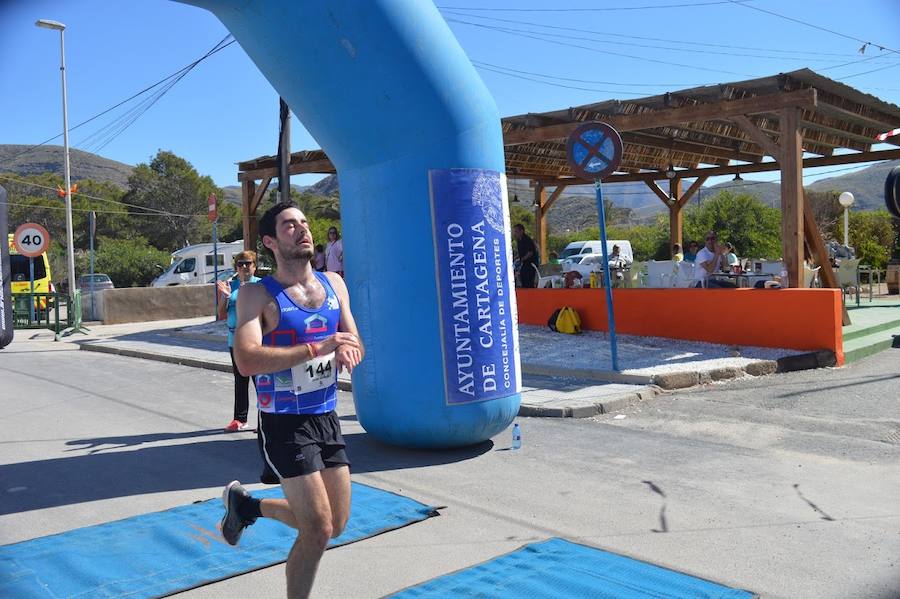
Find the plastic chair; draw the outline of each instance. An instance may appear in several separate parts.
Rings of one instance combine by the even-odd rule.
[[[811,268],[804,263],[804,287],[809,288],[813,287],[813,282],[815,281],[821,267],[819,266]]]
[[[858,270],[861,259],[842,259],[838,266],[837,273],[838,283],[842,290],[842,297],[849,292],[850,288],[854,289],[856,294],[857,303],[859,303],[859,277]]]
[[[762,262],[762,269],[761,273],[768,275],[780,275],[784,267],[784,262],[780,260],[774,261],[767,260]]]
[[[674,260],[666,260],[660,261],[652,260],[646,263],[647,269],[647,276],[645,282],[646,287],[655,288],[668,288],[673,286],[673,282],[676,271],[676,264]]]
[[[646,262],[635,261],[631,263],[630,268],[625,274],[625,286],[631,288],[644,288],[646,284],[646,276],[644,272],[646,266]]]
[[[694,275],[694,271],[695,267],[694,263],[683,261],[678,264],[675,285],[676,287],[685,288],[691,287],[695,284]]]

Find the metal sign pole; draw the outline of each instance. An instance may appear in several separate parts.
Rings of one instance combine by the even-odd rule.
[[[617,353],[617,343],[615,327],[611,274],[609,264],[606,227],[605,210],[602,193],[602,186],[601,181],[598,177],[595,182],[596,192],[596,199],[598,210],[604,278],[605,284],[607,314],[609,330],[612,367],[614,371],[619,371]]]
[[[614,371],[619,371],[612,288],[613,283],[610,271],[606,229],[605,208],[603,201],[601,179],[617,170],[625,150],[619,133],[610,125],[600,122],[586,122],[571,133],[566,142],[567,158],[574,174],[581,179],[595,182],[603,267],[606,295],[607,314],[610,340],[610,348],[612,367]]]
[[[90,281],[91,303],[91,318],[92,320],[96,318],[95,305],[95,291],[94,268],[94,260],[95,256],[94,249],[94,239],[96,224],[96,214],[94,210],[89,213],[89,233],[90,255]]]
[[[34,300],[34,259],[31,257],[29,257],[29,272],[30,286],[29,309],[29,323],[35,323]]]
[[[215,288],[218,281],[218,263],[217,240],[217,219],[212,222],[212,229],[214,260],[214,278],[213,283]],[[214,288],[215,304],[215,315],[218,315],[219,294]]]
[[[208,219],[212,226],[213,255],[214,269],[214,277],[213,281],[214,289],[214,317],[218,318],[219,294],[215,288],[218,282],[218,261],[217,238],[217,223],[218,219],[217,202],[217,196],[212,192],[208,197]]]

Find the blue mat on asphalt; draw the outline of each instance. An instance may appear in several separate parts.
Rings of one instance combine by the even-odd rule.
[[[513,552],[476,566],[436,578],[423,584],[408,588],[390,597],[407,599],[425,597],[443,598],[498,597],[506,598],[529,597],[554,598],[597,598],[636,599],[640,598],[693,599],[750,599],[757,596],[745,590],[735,589],[627,557],[555,538],[547,541],[527,545]]]
[[[218,532],[217,525],[224,512],[221,499],[217,498],[160,512],[147,514],[0,547],[0,598],[37,598],[160,597],[272,565],[284,561],[296,537],[296,531],[275,521],[263,519],[246,529],[237,548],[227,545]],[[351,518],[343,534],[332,542],[330,547],[347,544],[438,515],[435,509],[405,497],[353,482]],[[283,497],[280,487],[252,493],[259,498]]]

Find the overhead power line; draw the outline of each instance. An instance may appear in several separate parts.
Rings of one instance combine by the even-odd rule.
[[[482,66],[522,74],[545,78],[571,82],[590,84],[632,87],[667,87],[690,86],[698,86],[711,85],[707,83],[643,83],[631,82],[627,83],[563,77],[560,76],[521,70],[476,60],[471,61],[476,66]]]
[[[868,46],[872,46],[900,55],[900,51],[888,47],[882,44],[872,42],[861,38],[824,27],[818,25],[756,6],[747,3],[742,0],[728,0],[731,4],[774,16],[778,18],[799,24],[840,37],[863,43],[862,52]]]
[[[98,137],[97,134],[88,137],[97,139],[91,144],[97,153],[120,135],[164,96],[203,60],[221,49],[231,35],[229,33],[203,56],[183,70],[162,87],[121,117],[100,130]]]
[[[562,34],[554,31],[553,36],[558,38],[589,42],[599,44],[613,44],[617,46],[626,46],[657,50],[695,54],[729,56],[744,58],[754,58],[770,60],[789,60],[805,62],[822,62],[827,63],[844,62],[849,55],[844,54],[829,58],[821,57],[804,56],[753,54],[748,53],[746,48],[733,48],[725,47],[728,51],[721,49],[714,50],[709,47],[679,47],[605,39]],[[573,31],[598,36],[607,35],[602,32],[577,28],[552,26],[535,23],[522,22],[508,19],[499,19],[470,14],[446,11],[450,15],[446,20],[451,21],[455,17],[475,18],[496,22],[516,23],[545,29]],[[517,28],[509,28],[508,31],[548,36],[550,32],[539,31]],[[883,56],[873,56],[859,59],[839,65],[823,68],[833,68],[855,63],[881,59]],[[760,51],[769,51],[764,48]]]
[[[184,73],[188,72],[204,60],[215,54],[236,41],[232,40],[224,43],[231,36],[230,34],[215,45],[213,50],[209,51],[201,57],[175,72],[108,108],[81,122],[69,128],[70,132],[75,130],[89,123],[134,99]],[[62,136],[61,132],[10,157],[6,160],[11,162],[28,153]]]
[[[161,214],[141,212],[117,211],[81,208],[72,208],[73,212],[81,212],[85,213],[94,212],[98,214],[107,214],[137,216],[161,217],[180,216],[180,215]],[[67,209],[63,206],[55,206],[28,204],[13,202],[5,202],[9,206],[16,206],[30,208],[38,208],[42,210],[54,210],[63,211]],[[197,215],[183,215],[188,218],[207,218],[207,214],[199,214]]]
[[[621,33],[555,25],[515,19],[507,19],[463,12],[448,9],[442,12],[464,17],[480,19],[491,22],[507,23],[532,26],[547,29],[579,32],[608,37],[670,43],[708,48],[716,48],[789,54],[812,56],[829,56],[847,58],[858,55],[855,53],[838,53],[803,50],[785,49],[766,47],[756,47],[704,42],[692,40],[662,38],[630,35]]]
[[[461,7],[439,6],[439,10],[459,10],[493,12],[538,12],[543,13],[554,12],[558,13],[573,12],[600,12],[633,11],[660,9],[685,8],[727,4],[733,0],[709,0],[711,1],[681,3],[632,6],[600,7],[578,8],[531,8]],[[740,2],[747,2],[751,0],[737,0]]]
[[[592,52],[608,55],[616,56],[671,66],[700,70],[710,72],[722,73],[746,77],[752,77],[752,75],[719,69],[713,69],[695,65],[679,63],[655,59],[606,50],[541,37],[549,34],[529,34],[523,33],[517,30],[460,20],[450,18],[447,21],[504,33],[557,45],[582,49]]]
[[[646,95],[646,92],[642,92],[623,90],[608,90],[593,88],[583,87],[548,81],[525,75],[479,64],[473,61],[473,63],[477,69],[491,72],[519,79],[535,82],[554,87],[599,93],[618,94],[641,96]]]
[[[145,213],[137,213],[125,212],[128,214],[140,214],[175,217],[192,218],[199,215],[179,214],[170,212],[149,207],[132,204],[118,200],[114,200],[90,195],[80,192],[73,194],[81,197],[103,202],[136,208],[145,211]],[[0,179],[56,192],[56,188],[4,175],[0,175]],[[207,217],[206,213],[199,216]]]

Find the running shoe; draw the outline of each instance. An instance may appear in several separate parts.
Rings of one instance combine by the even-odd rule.
[[[223,538],[232,546],[237,545],[243,532],[246,527],[252,525],[256,520],[255,518],[249,519],[242,518],[239,513],[239,506],[251,496],[237,480],[231,482],[225,487],[222,497],[225,508],[225,513],[220,523],[220,527]]]
[[[235,419],[230,422],[224,429],[225,432],[236,432],[248,430],[252,429],[246,422],[242,422]]]

